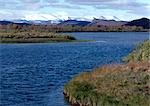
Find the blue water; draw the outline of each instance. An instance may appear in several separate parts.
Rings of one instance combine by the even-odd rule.
[[[80,73],[80,72],[89,71],[94,68],[105,64],[118,63],[122,62],[121,58],[131,52],[137,43],[141,42],[148,38],[149,34],[145,32],[141,32],[135,33],[135,32],[111,33],[113,32],[108,33],[104,32],[105,33],[70,33],[78,39],[95,40],[97,41],[93,42],[87,42],[65,43],[60,43],[26,44],[0,44],[0,79],[1,83],[0,90],[1,91],[0,96],[0,105],[3,106],[69,106],[63,95],[63,88],[64,84],[68,82],[72,77]]]

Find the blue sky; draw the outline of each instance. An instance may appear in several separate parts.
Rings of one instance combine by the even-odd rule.
[[[58,19],[67,19],[68,17],[75,18],[80,18],[91,19],[94,17],[99,18],[103,16],[108,19],[113,19],[115,15],[115,17],[117,17],[122,20],[130,20],[139,18],[144,17],[150,18],[150,4],[149,0],[0,0],[0,20],[8,20],[17,19],[36,20],[53,20],[57,18]]]

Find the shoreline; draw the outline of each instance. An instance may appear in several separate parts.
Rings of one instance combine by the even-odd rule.
[[[49,32],[38,32],[30,31],[24,32],[26,31],[22,32],[19,32],[20,31],[16,32],[0,32],[0,43],[41,43],[56,42],[69,42],[78,40],[74,37],[66,34],[62,34]]]
[[[64,86],[64,90],[63,93],[65,97],[71,105],[72,106],[124,106],[148,106],[149,103],[148,98],[150,97],[149,82],[150,77],[148,73],[149,73],[149,56],[150,44],[150,40],[148,40],[143,43],[141,43],[127,56],[123,58],[124,64],[105,65],[90,72],[85,72],[81,73],[73,78]]]
[[[107,65],[90,72],[85,72],[81,74],[80,74],[74,78],[66,85],[65,85],[63,93],[65,97],[71,105],[72,106],[122,106],[148,106],[148,102],[145,101],[148,100],[150,93],[149,95],[149,90],[150,86],[148,84],[149,79],[148,75],[149,69],[149,63],[147,62],[138,62],[136,63],[129,63],[121,65]],[[133,91],[137,90],[136,91],[136,92]]]
[[[50,41],[37,42],[0,42],[0,44],[40,44],[53,43],[74,43],[87,42],[97,42],[93,40],[70,40],[66,41],[68,40],[64,41],[54,41],[48,40]]]

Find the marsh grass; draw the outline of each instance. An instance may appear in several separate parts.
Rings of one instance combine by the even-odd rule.
[[[107,65],[102,67],[98,68],[91,72],[85,72],[78,75],[65,85],[64,89],[64,93],[65,95],[68,99],[71,104],[77,106],[149,106],[150,104],[150,99],[149,101],[150,95],[150,65],[149,61],[150,45],[150,40],[143,43],[142,43],[131,53],[125,58],[126,64]]]
[[[76,40],[73,36],[61,34],[48,32],[34,32],[30,31],[32,32],[26,31],[28,32],[0,32],[0,42],[3,43],[37,43],[52,42],[67,42]]]
[[[148,62],[143,62],[139,63],[129,63],[125,65],[121,65],[117,66],[118,65],[105,66],[101,68],[99,68],[92,72],[82,73],[81,75],[77,76],[67,84],[64,88],[64,94],[69,98],[68,100],[73,104],[82,104],[82,106],[132,106],[149,106],[149,101],[148,101],[150,96],[149,89],[149,77],[150,79],[149,72],[149,66]]]
[[[135,49],[135,50],[126,57],[123,59],[123,60],[127,62],[132,61],[139,61],[148,60],[146,61],[150,60],[150,40],[145,41],[144,43],[140,43]]]

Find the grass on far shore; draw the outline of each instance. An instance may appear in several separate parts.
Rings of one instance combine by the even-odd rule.
[[[28,31],[24,32],[26,31],[22,32],[0,32],[0,42],[3,43],[41,43],[56,42],[64,42],[75,41],[76,39],[75,37],[68,35],[55,33],[49,32],[40,32]]]

